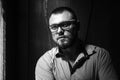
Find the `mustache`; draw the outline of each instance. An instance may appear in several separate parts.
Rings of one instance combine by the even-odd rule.
[[[67,36],[59,36],[57,39],[57,40],[61,38],[70,38]]]

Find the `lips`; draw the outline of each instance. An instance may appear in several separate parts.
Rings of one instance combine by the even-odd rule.
[[[64,36],[60,36],[62,37],[58,37],[57,40],[64,38],[68,38]]]

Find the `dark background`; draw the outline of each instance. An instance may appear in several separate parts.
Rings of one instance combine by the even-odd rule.
[[[35,71],[34,73],[36,63],[39,57],[43,54],[54,45],[51,39],[50,33],[46,23],[47,21],[45,18],[45,5],[43,4],[44,0],[2,0],[3,4],[4,12],[4,19],[6,23],[6,80],[35,80]],[[55,7],[64,6],[68,6],[72,8],[76,13],[81,23],[80,24],[80,29],[79,36],[82,40],[87,42],[104,48],[108,50],[109,51],[113,61],[115,68],[117,71],[118,75],[120,75],[120,71],[119,66],[120,68],[119,47],[119,39],[120,35],[119,34],[120,20],[119,3],[115,1],[109,0],[48,0],[46,14],[49,15],[50,11],[54,9]]]

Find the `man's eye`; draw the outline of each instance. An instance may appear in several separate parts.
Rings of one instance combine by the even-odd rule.
[[[64,24],[63,27],[68,27],[68,25],[66,24]]]
[[[51,29],[56,30],[57,28],[57,26],[52,26]]]
[[[69,28],[70,26],[71,25],[67,23],[63,25],[63,28]]]
[[[66,23],[66,24],[61,25],[64,27],[68,27],[70,25]]]

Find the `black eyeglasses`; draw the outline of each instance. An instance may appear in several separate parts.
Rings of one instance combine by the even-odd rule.
[[[64,30],[69,30],[73,27],[70,25],[76,24],[76,21],[74,20],[70,21],[66,21],[59,24],[54,24],[49,26],[49,27],[52,33],[53,32],[57,32],[59,27],[63,29]]]

